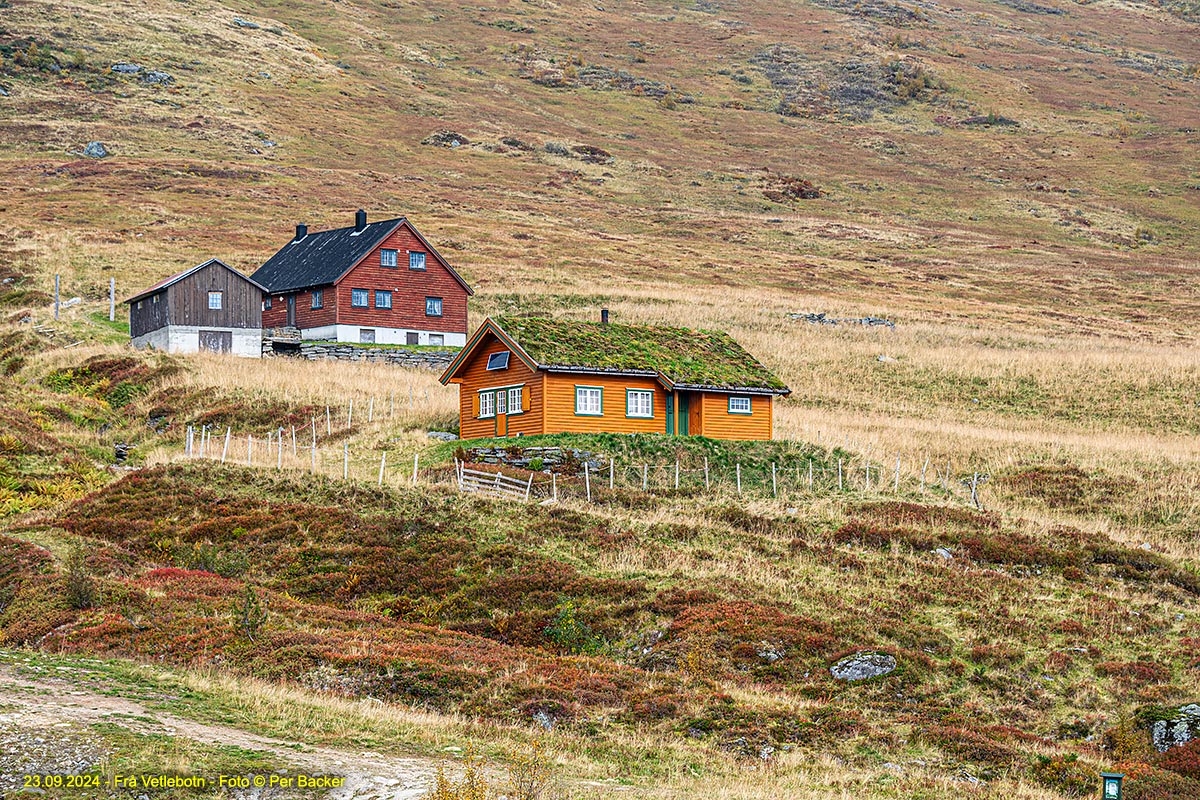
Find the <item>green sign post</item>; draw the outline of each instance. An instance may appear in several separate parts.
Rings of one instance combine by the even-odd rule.
[[[1101,773],[1102,783],[1102,800],[1122,800],[1122,787],[1124,774],[1116,773]]]

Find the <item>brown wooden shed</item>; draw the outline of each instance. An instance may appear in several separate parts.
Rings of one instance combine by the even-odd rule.
[[[134,346],[182,353],[208,351],[251,357],[262,357],[262,309],[263,287],[218,259],[211,259],[163,280],[125,301],[130,306],[130,335]]]

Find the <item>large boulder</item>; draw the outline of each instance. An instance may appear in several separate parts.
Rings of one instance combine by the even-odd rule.
[[[1168,718],[1161,718],[1151,723],[1150,730],[1154,745],[1159,752],[1165,752],[1173,747],[1185,745],[1194,739],[1200,738],[1200,704],[1193,703],[1174,709]]]
[[[92,141],[87,144],[83,150],[83,155],[90,158],[102,159],[108,156],[109,152],[103,143],[96,141]]]
[[[834,679],[853,682],[879,677],[890,673],[897,668],[897,661],[895,657],[887,654],[868,652],[860,652],[842,659],[829,669]]]

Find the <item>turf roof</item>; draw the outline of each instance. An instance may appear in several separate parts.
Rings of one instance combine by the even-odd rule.
[[[622,372],[661,372],[673,383],[687,387],[740,388],[788,392],[787,387],[725,332],[664,326],[636,326],[527,317],[496,317],[493,321],[519,345],[539,366]]]

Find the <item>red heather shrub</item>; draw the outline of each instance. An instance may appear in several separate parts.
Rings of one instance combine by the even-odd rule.
[[[1163,665],[1146,661],[1122,662],[1110,661],[1097,664],[1095,668],[1096,674],[1105,677],[1113,677],[1122,682],[1132,685],[1141,685],[1155,683],[1168,683],[1171,679],[1171,673],[1169,668]]]
[[[1003,734],[1003,729],[990,729],[987,733],[961,727],[936,727],[925,730],[924,736],[930,743],[967,762],[990,768],[1008,767],[1017,761],[1018,753],[1009,743],[1009,737]]]
[[[1188,778],[1195,780],[1200,780],[1200,739],[1195,739],[1182,746],[1171,748],[1158,759],[1157,766]]]
[[[1125,800],[1200,800],[1200,781],[1190,779],[1175,773],[1144,764],[1123,764],[1117,769],[1125,774],[1124,794]]]
[[[1097,782],[1095,773],[1079,764],[1077,755],[1073,753],[1067,755],[1037,756],[1031,770],[1032,777],[1039,783],[1071,797],[1084,797],[1095,794]]]
[[[1025,659],[1023,652],[1007,645],[982,645],[971,648],[970,657],[972,662],[994,666],[1008,666],[1019,663]]]

